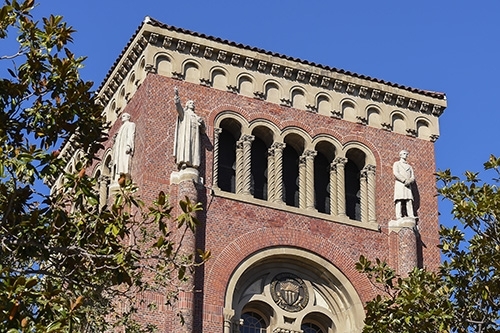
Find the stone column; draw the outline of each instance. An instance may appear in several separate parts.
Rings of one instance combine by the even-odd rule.
[[[334,215],[334,216],[338,215],[337,190],[337,168],[336,163],[335,161],[330,164],[330,188],[329,186],[330,194],[330,215]]]
[[[235,193],[240,194],[242,193],[243,189],[243,142],[244,141],[240,140],[236,142],[236,163],[235,178],[236,176],[235,185]]]
[[[175,310],[182,314],[185,322],[184,325],[177,321],[171,333],[182,333],[193,332],[194,327],[195,305],[194,291],[195,289],[195,279],[194,274],[186,273],[189,278],[186,282],[182,282],[180,286],[181,289],[179,293],[177,302],[175,304]],[[186,175],[180,177],[181,181],[177,185],[177,200],[183,200],[187,197],[194,203],[199,202],[197,184],[198,186],[197,179],[188,169],[179,171],[179,174],[186,173]],[[196,238],[195,233],[187,232],[182,239],[181,247],[179,251],[179,256],[196,253]],[[180,242],[182,229],[178,229],[174,239]],[[171,190],[175,191],[174,184],[171,188]],[[194,176],[190,180],[188,176]]]
[[[299,208],[304,209],[306,208],[306,159],[305,155],[299,156]]]
[[[213,159],[213,171],[212,175],[213,179],[212,186],[213,189],[220,189],[218,185],[218,179],[219,157],[219,137],[222,132],[222,128],[215,128],[214,131],[214,138]]]
[[[375,187],[376,179],[376,167],[373,165],[368,165],[365,167],[367,175],[367,182],[368,188],[367,186],[368,198],[367,197],[368,204],[368,222],[372,223],[376,223],[376,209],[375,211],[376,203]]]
[[[346,216],[346,210],[345,187],[345,164],[347,163],[348,159],[344,157],[335,158],[335,162],[337,167],[337,212],[338,216]]]
[[[255,138],[253,135],[243,135],[242,139],[243,145],[243,165],[242,163],[243,170],[242,174],[243,180],[242,190],[242,194],[249,195],[251,194],[251,147],[252,143]]]
[[[389,222],[389,226],[390,256],[396,258],[397,258],[397,272],[403,276],[407,276],[408,274],[413,268],[418,266],[417,241],[418,238],[415,219],[413,218],[404,217],[404,218],[397,220],[393,220]]]
[[[367,173],[365,168],[363,168],[360,173],[360,202],[361,218],[361,222],[364,222],[363,223],[368,221],[368,194]]]
[[[231,328],[233,325],[234,314],[234,310],[230,309],[225,309],[223,310],[224,322],[224,328],[223,333],[232,333]]]
[[[275,151],[272,147],[268,149],[268,162],[267,160],[268,168],[267,172],[268,180],[268,186],[267,190],[268,194],[268,201],[273,202],[274,202],[275,198],[275,187],[276,183],[275,174]]]
[[[274,165],[275,173],[275,187],[274,202],[279,203],[283,203],[283,175],[282,177],[283,169],[283,164],[282,166],[283,158],[283,151],[285,147],[285,143],[276,142],[271,146],[274,150],[275,160],[275,167]]]
[[[308,150],[305,152],[306,164],[306,194],[305,192],[306,200],[306,209],[313,210],[315,209],[314,204],[315,195],[314,188],[314,159],[318,152],[312,150]]]

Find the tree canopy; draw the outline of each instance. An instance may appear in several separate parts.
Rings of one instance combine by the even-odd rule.
[[[161,191],[153,203],[146,205],[135,196],[137,189],[129,178],[124,181],[113,203],[98,210],[97,180],[89,176],[87,169],[96,159],[106,137],[107,124],[92,89],[93,83],[82,79],[79,73],[85,58],[74,55],[69,48],[75,30],[64,22],[61,16],[53,15],[36,20],[32,15],[35,0],[6,0],[0,8],[0,45],[17,45],[12,54],[0,54],[0,181],[0,332],[65,332],[76,331],[99,332],[114,326],[126,326],[129,332],[150,329],[132,321],[136,302],[132,295],[145,290],[159,291],[168,296],[167,302],[175,301],[180,284],[188,278],[190,269],[207,259],[210,253],[199,251],[200,256],[181,250],[181,244],[173,239],[171,231],[192,232],[198,223],[196,215],[202,206],[187,199],[181,202],[181,215],[171,216],[172,209],[165,194]],[[66,161],[60,156],[59,149],[63,143],[72,145],[81,155],[73,173],[65,171]],[[61,185],[48,190],[58,177],[62,177]],[[116,307],[116,301],[124,302],[127,306]]]
[[[437,272],[416,268],[406,277],[397,276],[395,271],[379,260],[373,262],[362,256],[357,265],[358,270],[364,272],[381,291],[381,295],[366,304],[367,315],[364,332],[449,332],[500,332],[500,224],[498,220],[500,213],[500,195],[498,188],[500,169],[500,159],[492,155],[484,165],[485,173],[491,175],[491,180],[484,182],[479,178],[479,173],[467,171],[462,178],[453,175],[450,170],[441,171],[436,174],[441,186],[438,190],[440,196],[452,204],[452,215],[459,224],[451,227],[440,226],[441,251],[445,259]]]

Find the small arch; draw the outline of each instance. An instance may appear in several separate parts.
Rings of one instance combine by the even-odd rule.
[[[357,121],[357,110],[356,105],[353,101],[349,100],[345,100],[341,102],[341,104],[342,116],[344,120],[355,122]]]
[[[305,139],[296,133],[290,133],[283,139],[286,145],[283,151],[283,194],[285,203],[290,206],[299,207],[299,160],[304,151],[305,143]]]
[[[220,68],[214,68],[211,73],[211,77],[212,87],[218,89],[222,90],[226,90],[227,88],[227,75],[226,71]]]
[[[315,208],[322,213],[330,214],[330,202],[331,198],[330,189],[330,178],[331,162],[335,159],[336,153],[335,147],[332,143],[325,141],[321,141],[316,144],[315,149],[317,153],[314,160],[314,186]]]
[[[200,76],[200,72],[199,65],[193,61],[189,61],[184,64],[184,66],[183,73],[185,81],[193,83],[199,83]]]
[[[305,109],[306,107],[306,102],[305,93],[303,89],[301,88],[293,88],[291,92],[292,107],[299,109]]]
[[[264,126],[256,126],[252,132],[254,136],[254,141],[252,142],[251,153],[251,193],[255,198],[267,200],[267,190],[268,180],[267,172],[268,164],[267,166],[268,150],[273,142],[273,132],[268,128]]]
[[[425,139],[429,139],[431,135],[430,128],[428,121],[424,119],[418,119],[416,123],[417,135],[420,138]]]
[[[395,132],[401,133],[405,133],[407,127],[404,115],[398,112],[399,113],[393,113],[391,119],[392,130]]]
[[[347,151],[346,156],[348,160],[345,166],[345,191],[346,211],[346,215],[353,220],[361,221],[361,202],[360,200],[361,196],[360,189],[361,171],[364,167],[366,163],[366,154],[361,150],[356,148],[352,148]]]
[[[381,112],[378,108],[371,106],[369,106],[366,112],[367,116],[367,124],[371,126],[378,127],[382,126],[381,125]]]
[[[238,78],[238,90],[240,94],[246,96],[251,97],[255,96],[253,94],[255,89],[254,88],[254,83],[253,78],[247,75],[243,75]]]
[[[330,97],[324,94],[320,94],[319,96],[318,94],[316,101],[317,109],[318,113],[323,115],[327,115],[329,116],[332,109],[332,107]]]
[[[265,99],[270,102],[273,103],[280,103],[281,94],[280,89],[278,84],[274,82],[267,82],[265,86]]]
[[[218,162],[218,182],[217,186],[223,191],[235,193],[236,189],[236,145],[237,141],[241,136],[242,124],[235,119],[227,117],[221,120],[219,127],[223,130],[219,135],[219,154],[217,164]]]
[[[169,78],[172,74],[172,65],[171,58],[165,54],[161,54],[156,57],[155,62],[156,70],[159,75],[168,76]]]

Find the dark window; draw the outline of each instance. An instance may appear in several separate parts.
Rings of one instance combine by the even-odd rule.
[[[330,173],[330,167],[327,158],[320,152],[318,152],[315,158],[314,163],[314,180],[315,202],[315,208],[320,212],[330,214],[330,195],[328,190],[330,185],[329,183]]]
[[[304,333],[323,333],[323,330],[316,325],[312,323],[305,323],[301,325],[301,329],[303,332]]]
[[[241,333],[265,333],[267,332],[266,328],[266,324],[263,318],[258,314],[254,312],[247,312],[243,314],[242,313],[243,324],[240,330]]]
[[[235,193],[235,173],[236,151],[236,141],[232,135],[227,130],[223,129],[219,136],[219,146],[218,169],[218,185],[221,190],[229,192]]]
[[[346,213],[349,218],[355,220],[361,220],[360,203],[360,170],[355,163],[350,160],[347,161],[345,168],[345,189],[346,209]]]
[[[287,205],[292,206],[299,207],[299,188],[298,183],[299,171],[298,167],[299,163],[299,156],[295,149],[287,145],[283,151],[283,170],[284,200]]]
[[[255,198],[267,200],[267,167],[268,149],[265,143],[260,138],[256,137],[255,138],[252,144],[251,153],[251,165],[252,185],[251,192]]]

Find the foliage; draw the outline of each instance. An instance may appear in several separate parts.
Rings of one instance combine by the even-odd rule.
[[[442,226],[440,230],[441,243],[440,247],[445,258],[438,272],[431,272],[425,269],[415,269],[405,278],[398,277],[393,270],[378,260],[374,264],[362,256],[357,264],[358,270],[366,273],[372,282],[382,291],[382,295],[366,304],[367,316],[364,332],[413,332],[417,327],[419,332],[500,332],[500,224],[498,220],[500,213],[500,194],[497,187],[500,173],[500,159],[492,155],[484,165],[486,172],[494,173],[491,182],[483,182],[478,178],[479,174],[467,171],[464,179],[452,175],[450,170],[441,171],[436,174],[442,185],[438,191],[441,197],[452,202],[452,216],[463,225],[465,230],[469,230],[470,238],[456,226],[449,228]]]
[[[191,269],[209,258],[209,253],[200,251],[200,257],[193,254],[194,249],[183,249],[180,239],[174,239],[176,230],[183,234],[193,231],[198,222],[196,215],[202,206],[186,200],[181,201],[182,214],[176,219],[171,214],[172,209],[164,193],[160,192],[157,199],[149,208],[136,197],[137,189],[129,179],[124,179],[112,205],[98,210],[97,180],[87,175],[86,168],[93,162],[106,137],[106,124],[91,88],[93,83],[80,79],[79,72],[85,58],[75,56],[68,48],[74,30],[59,17],[51,15],[40,22],[34,20],[31,13],[35,5],[33,0],[6,0],[0,8],[0,42],[5,45],[13,42],[11,36],[16,36],[18,48],[13,54],[0,55],[0,64],[8,73],[7,78],[0,78],[0,332],[67,332],[76,331],[101,332],[114,325],[123,325],[129,332],[142,329],[133,320],[134,311],[140,304],[132,296],[143,291],[160,291],[168,296],[166,302],[174,302],[180,285],[189,278]],[[63,142],[71,142],[81,156],[74,173],[65,172],[66,161],[61,157],[58,149]],[[64,180],[49,194],[47,186],[59,177]]]

